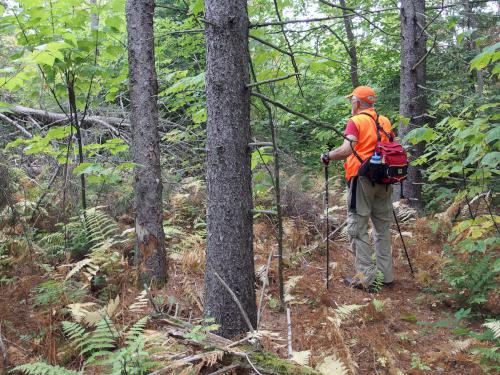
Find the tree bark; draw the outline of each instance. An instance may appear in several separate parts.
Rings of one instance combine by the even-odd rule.
[[[422,126],[426,120],[426,97],[425,92],[421,87],[426,87],[426,38],[422,30],[425,25],[425,0],[401,0],[401,56],[400,89],[400,114],[411,121],[407,124],[400,123],[398,135],[402,138],[413,129]],[[421,190],[422,175],[419,167],[410,165],[408,172],[408,178],[403,185],[404,196],[409,199],[410,205],[418,209],[422,209]],[[422,154],[424,145],[420,143],[410,148],[410,162]],[[395,197],[399,198],[400,191],[399,186],[395,189]]]
[[[167,270],[163,224],[162,189],[162,184],[158,127],[158,110],[156,100],[158,87],[155,67],[153,22],[154,0],[126,0],[126,13],[128,37],[128,49],[131,113],[130,118],[132,134],[132,148],[133,160],[136,165],[134,190],[135,198],[135,223],[137,247],[136,262],[139,267],[139,282],[141,286],[152,279],[161,283],[166,281]]]
[[[357,52],[356,48],[355,39],[352,29],[352,16],[349,16],[349,12],[347,11],[346,6],[345,0],[338,0],[342,8],[342,13],[344,17],[344,24],[348,40],[349,47],[348,52],[351,60],[350,75],[353,88],[355,88],[359,85],[357,61]]]
[[[256,308],[253,248],[251,172],[250,133],[250,91],[245,87],[249,83],[248,60],[248,29],[249,23],[245,0],[205,0],[206,16],[206,85],[207,107],[207,240],[205,282],[205,316],[214,318],[221,327],[217,333],[225,337],[231,337],[248,331],[247,325],[231,295],[227,292],[216,277],[214,271],[218,273],[234,292],[249,318],[252,325],[256,328]]]

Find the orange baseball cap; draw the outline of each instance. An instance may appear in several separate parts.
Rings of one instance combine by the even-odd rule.
[[[375,91],[370,87],[368,86],[359,86],[354,89],[352,93],[345,97],[350,99],[353,95],[354,96],[363,101],[369,104],[374,104],[377,100]]]

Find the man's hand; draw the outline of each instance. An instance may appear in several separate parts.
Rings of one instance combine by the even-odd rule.
[[[321,155],[321,160],[324,165],[328,165],[330,161],[329,154],[329,152],[326,152]]]

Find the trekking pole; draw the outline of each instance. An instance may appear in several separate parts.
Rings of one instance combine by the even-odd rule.
[[[395,212],[393,208],[393,214],[397,227],[399,233],[403,246],[408,263],[410,268],[411,274],[414,278],[414,273],[412,265],[407,250],[404,239],[402,235],[402,234],[397,217]]]
[[[326,288],[328,291],[329,287],[329,203],[328,180],[328,165],[324,165],[325,183],[325,195],[326,217]]]

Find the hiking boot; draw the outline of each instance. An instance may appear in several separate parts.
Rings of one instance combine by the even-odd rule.
[[[366,289],[364,285],[355,277],[346,277],[342,280],[344,280],[344,284],[351,287],[362,290],[364,290]]]
[[[342,280],[344,280],[344,284],[353,288],[363,290],[369,293],[374,293],[379,292],[372,286],[374,285],[366,286],[362,283],[355,277],[346,277]]]
[[[394,279],[393,281],[389,282],[382,282],[382,285],[387,288],[392,289],[394,287],[395,283]]]

